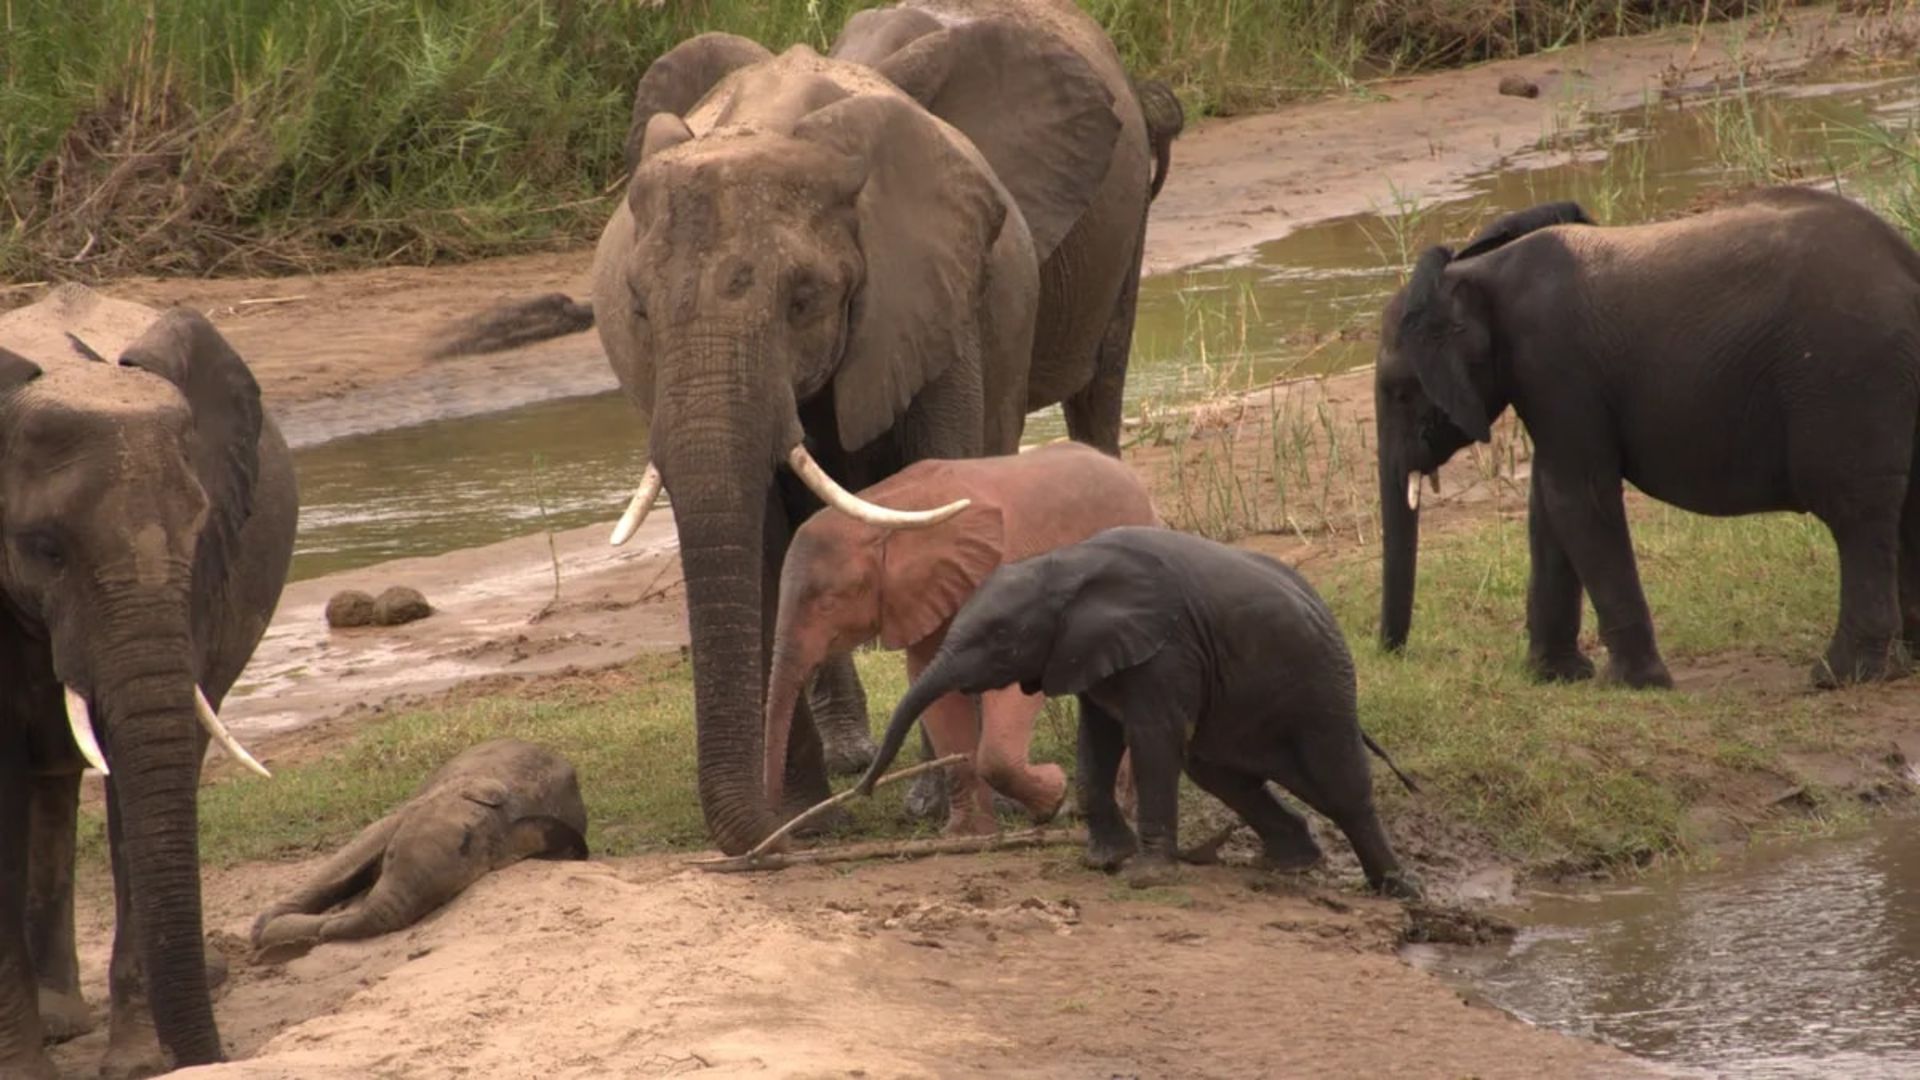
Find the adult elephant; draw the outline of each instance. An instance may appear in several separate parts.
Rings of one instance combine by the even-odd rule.
[[[1681,509],[1718,516],[1789,510],[1812,513],[1830,528],[1838,549],[1842,587],[1838,625],[1813,678],[1822,685],[1892,677],[1907,670],[1907,645],[1920,639],[1920,461],[1920,253],[1875,214],[1840,195],[1776,187],[1695,217],[1631,227],[1594,228],[1574,204],[1551,204],[1501,219],[1460,252],[1431,248],[1385,312],[1375,390],[1384,539],[1382,641],[1391,650],[1404,645],[1412,617],[1420,482],[1469,442],[1489,439],[1491,421],[1511,404],[1535,445],[1530,498],[1529,663],[1543,679],[1584,679],[1595,671],[1578,646],[1583,590],[1592,596],[1609,656],[1607,676],[1634,687],[1670,686],[1637,572],[1623,504],[1622,481]]]
[[[204,318],[179,308],[162,314],[66,285],[38,303],[0,317],[0,1076],[51,1076],[42,1035],[74,1034],[91,1023],[77,983],[72,888],[79,781],[86,764],[104,772],[117,920],[109,976],[112,1003],[107,1075],[139,1075],[222,1059],[208,988],[197,851],[197,785],[209,735],[254,768],[215,712],[264,632],[289,570],[298,499],[290,457],[246,365]]]

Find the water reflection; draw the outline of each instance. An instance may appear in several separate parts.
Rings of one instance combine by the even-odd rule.
[[[1530,925],[1504,954],[1426,950],[1414,959],[1466,984],[1497,1005],[1542,1026],[1608,1041],[1640,1056],[1728,1078],[1920,1076],[1920,833],[1895,822],[1851,841],[1792,844],[1755,854],[1727,872],[1677,876],[1628,891],[1540,902],[1528,916]]]

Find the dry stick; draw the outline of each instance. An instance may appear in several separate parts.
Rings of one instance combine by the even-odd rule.
[[[695,861],[693,865],[710,872],[723,873],[784,869],[792,866],[840,863],[882,858],[915,858],[940,854],[969,854],[1084,842],[1084,829],[1034,828],[1015,832],[991,835],[943,837],[904,841],[880,841],[842,847],[766,855],[750,862],[748,856]]]
[[[860,785],[856,785],[819,803],[791,819],[744,855],[695,863],[704,867],[738,863],[741,868],[751,868],[771,849],[802,825],[817,818],[833,807],[845,803],[858,796]],[[882,777],[873,785],[874,789],[936,769],[966,761],[969,756],[964,754],[953,754],[893,772]]]

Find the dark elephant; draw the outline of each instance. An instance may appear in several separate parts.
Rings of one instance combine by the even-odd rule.
[[[52,1076],[41,1046],[44,1033],[71,1036],[92,1023],[79,991],[73,920],[73,865],[79,784],[85,764],[106,773],[108,827],[116,900],[116,928],[109,977],[112,1003],[107,1075],[139,1075],[223,1058],[209,994],[202,928],[196,801],[202,758],[210,735],[241,760],[258,768],[221,725],[216,712],[268,625],[289,568],[298,498],[289,454],[246,365],[204,318],[181,308],[160,314],[67,285],[38,303],[0,317],[0,747],[0,1075]]]
[[[1838,547],[1841,583],[1838,626],[1813,678],[1822,685],[1895,677],[1908,669],[1908,649],[1920,635],[1920,495],[1912,488],[1920,413],[1920,254],[1878,216],[1842,196],[1800,188],[1772,188],[1695,217],[1631,227],[1595,228],[1572,203],[1539,207],[1500,219],[1460,252],[1431,248],[1385,311],[1375,389],[1384,542],[1381,640],[1389,650],[1403,647],[1411,622],[1418,534],[1419,482],[1471,441],[1488,441],[1491,421],[1511,404],[1534,443],[1529,520],[1531,569],[1527,607],[1530,668],[1541,679],[1585,679],[1595,671],[1578,646],[1583,590],[1592,597],[1609,655],[1606,676],[1634,687],[1670,687],[1637,572],[1622,499],[1623,481],[1686,511],[1721,516],[1788,510],[1812,513],[1828,526]]]
[[[402,930],[442,907],[486,874],[525,859],[586,859],[587,816],[573,765],[548,748],[516,739],[498,739],[470,747],[431,774],[407,802],[368,827],[324,864],[304,886],[262,911],[252,929],[252,944],[268,959],[280,963],[325,942],[364,939]]]
[[[1401,896],[1417,895],[1417,883],[1401,869],[1375,811],[1366,749],[1386,757],[1358,725],[1355,672],[1342,633],[1323,601],[1296,572],[1266,557],[1167,529],[1127,526],[993,571],[955,619],[934,659],[901,700],[861,788],[867,792],[892,760],[917,717],[944,694],[985,692],[1015,684],[1025,693],[1077,694],[1080,708],[1078,782],[1089,831],[1088,864],[1109,870],[1125,862],[1130,884],[1167,882],[1176,871],[1180,771],[1236,812],[1261,838],[1264,863],[1279,869],[1304,869],[1322,857],[1303,820],[1264,785],[1274,780],[1336,824],[1352,843],[1371,887]],[[1124,820],[1113,791],[1122,752],[1130,753],[1137,796],[1138,839]]]

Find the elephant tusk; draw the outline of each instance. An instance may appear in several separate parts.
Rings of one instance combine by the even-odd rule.
[[[1439,474],[1437,470],[1426,473],[1432,493],[1439,494],[1441,490]]]
[[[85,699],[71,688],[64,688],[65,706],[71,735],[79,751],[89,766],[103,775],[110,774],[94,731],[89,707]]]
[[[253,771],[271,780],[272,774],[237,741],[219,718],[202,690],[196,686],[195,691],[196,710],[201,724],[228,754]]]
[[[1421,484],[1422,476],[1418,471],[1409,473],[1407,477],[1406,498],[1407,505],[1410,510],[1419,511],[1421,503]]]
[[[788,455],[789,465],[805,484],[829,506],[865,523],[887,528],[918,528],[932,526],[947,520],[970,506],[970,500],[964,498],[934,509],[921,511],[898,510],[877,506],[844,489],[818,465],[802,445],[796,444]]]
[[[657,467],[650,463],[644,472],[639,485],[627,508],[613,530],[610,542],[612,546],[622,546],[632,538],[646,518],[662,490],[663,478]]]

